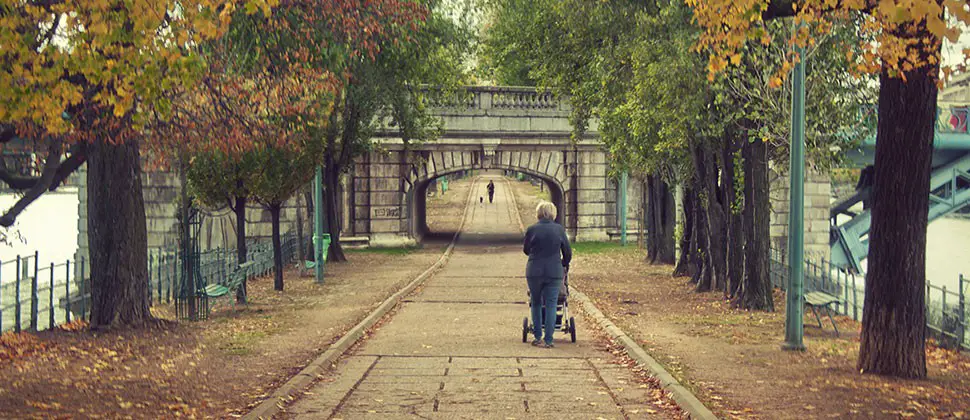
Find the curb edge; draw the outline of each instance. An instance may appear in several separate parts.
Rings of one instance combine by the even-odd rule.
[[[716,420],[717,418],[699,399],[677,381],[669,372],[630,337],[618,327],[601,312],[585,294],[573,287],[570,294],[577,298],[592,318],[614,339],[623,345],[628,355],[642,365],[650,370],[655,378],[660,382],[662,388],[670,392],[675,402],[694,419]]]
[[[403,288],[386,299],[373,311],[339,339],[328,347],[324,352],[315,358],[300,371],[280,386],[267,398],[241,417],[244,420],[257,420],[270,419],[282,411],[284,406],[291,402],[296,394],[303,391],[314,381],[317,376],[328,368],[330,364],[340,357],[362,337],[368,329],[372,327],[393,308],[399,304],[402,299],[413,291],[448,261],[457,242],[468,215],[468,208],[473,206],[466,205],[459,227],[448,247],[435,263],[420,274]],[[471,201],[471,187],[465,201]],[[472,180],[473,185],[481,177],[477,177]]]

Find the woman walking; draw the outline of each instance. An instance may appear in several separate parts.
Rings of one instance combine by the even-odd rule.
[[[557,211],[555,205],[549,202],[540,202],[536,209],[537,222],[527,229],[524,240],[524,253],[529,256],[525,272],[530,293],[532,322],[535,339],[531,345],[553,348],[553,334],[555,329],[557,301],[565,270],[571,260],[571,248],[564,227],[555,222]],[[545,313],[545,323],[542,319],[543,300]],[[546,332],[543,338],[543,328]]]

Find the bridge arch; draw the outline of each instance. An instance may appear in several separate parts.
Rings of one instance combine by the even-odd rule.
[[[569,119],[571,109],[568,102],[532,88],[504,87],[469,87],[458,98],[435,105],[431,111],[442,123],[439,139],[414,144],[401,138],[399,129],[389,124],[380,126],[375,132],[376,147],[356,161],[349,176],[343,237],[366,238],[370,246],[400,246],[419,242],[426,231],[426,195],[429,182],[443,175],[465,170],[510,170],[534,176],[550,187],[551,197],[559,208],[560,219],[573,241],[607,241],[618,227],[617,186],[611,181],[606,151],[599,139],[598,121],[592,120],[582,136],[576,137]]]
[[[465,171],[478,170],[488,170],[513,171],[529,175],[543,182],[550,195],[550,201],[558,208],[557,222],[565,224],[569,219],[567,213],[569,212],[567,202],[568,182],[564,184],[556,175],[535,167],[540,160],[537,152],[532,152],[537,154],[535,160],[536,164],[532,166],[515,164],[510,164],[510,160],[494,162],[469,161],[467,158],[464,163],[437,167],[430,170],[422,170],[419,165],[413,165],[406,183],[410,186],[406,195],[407,214],[409,215],[409,235],[419,242],[431,232],[427,224],[427,191],[433,181],[445,176]],[[527,225],[531,223],[533,215],[529,214],[521,215],[523,223]],[[564,173],[566,171],[560,170],[557,165],[556,171]],[[547,155],[544,159],[550,159]]]

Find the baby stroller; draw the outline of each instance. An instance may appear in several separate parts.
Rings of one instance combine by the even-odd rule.
[[[568,315],[568,298],[569,294],[568,279],[568,267],[565,267],[564,273],[563,282],[560,288],[556,306],[556,317],[555,328],[565,333],[569,333],[571,342],[576,343],[576,331],[574,318]],[[528,342],[528,338],[534,328],[530,322],[530,317],[526,316],[523,320],[522,335],[522,343]],[[545,320],[545,310],[541,311],[543,324]],[[543,301],[543,310],[547,303]],[[529,299],[530,311],[531,309],[531,299]],[[532,295],[527,291],[527,297]],[[568,317],[568,323],[564,322]]]

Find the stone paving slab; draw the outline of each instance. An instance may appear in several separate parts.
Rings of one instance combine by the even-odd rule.
[[[473,281],[464,281],[430,282],[424,286],[421,295],[408,299],[412,301],[452,301],[459,300],[467,302],[499,302],[524,304],[528,302],[527,285],[523,279],[503,278],[483,278]]]
[[[444,368],[449,366],[449,357],[424,357],[426,358],[408,357],[399,358],[393,357],[382,357],[376,367],[381,368],[432,368],[439,367]]]
[[[543,418],[610,419],[643,418],[650,415],[648,390],[638,387],[630,370],[607,362],[611,355],[597,348],[590,338],[592,323],[578,312],[569,313],[577,318],[578,343],[570,343],[567,334],[556,332],[556,349],[543,349],[521,342],[523,318],[529,316],[523,274],[526,258],[521,249],[521,233],[510,212],[507,194],[498,193],[494,205],[478,205],[472,212],[455,251],[446,265],[398,307],[396,313],[303,398],[287,409],[285,417],[298,418],[364,419],[381,418],[470,419],[539,419]]]

